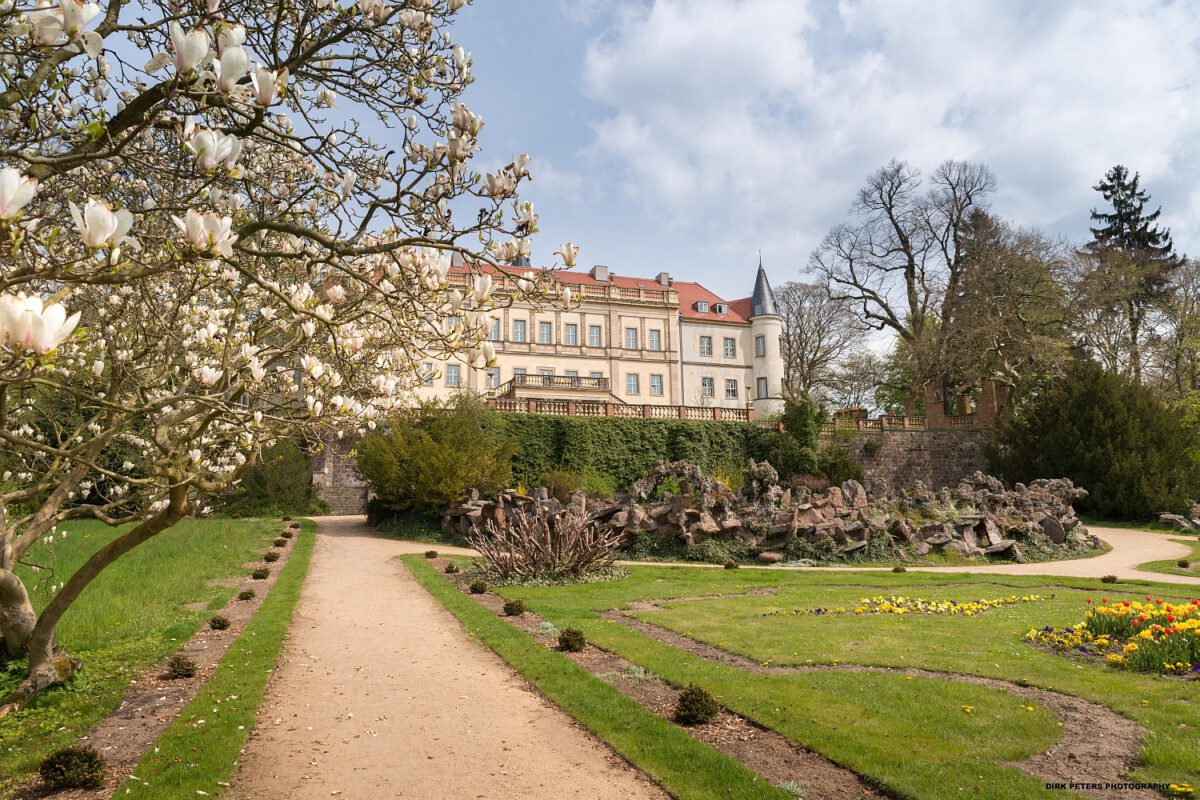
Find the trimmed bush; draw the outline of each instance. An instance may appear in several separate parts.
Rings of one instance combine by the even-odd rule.
[[[213,630],[225,630],[229,628],[231,623],[229,619],[222,615],[216,615],[209,620],[209,627]]]
[[[707,723],[714,719],[719,711],[719,704],[713,695],[702,687],[696,684],[690,684],[680,693],[677,703],[674,717],[677,722],[684,725],[695,725]]]
[[[273,542],[273,546],[279,548],[287,547],[286,546],[288,542],[288,538],[279,537],[281,538],[276,538]]]
[[[251,589],[247,589],[239,592],[236,598],[240,601],[247,601],[251,600],[257,596],[256,592]]]
[[[95,748],[84,746],[70,746],[56,751],[45,758],[38,767],[39,775],[46,784],[56,789],[74,788],[97,789],[104,787],[107,766],[104,759]]]
[[[1182,569],[1188,569],[1191,567],[1191,563],[1189,559],[1184,558],[1177,561],[1177,566]]]
[[[526,606],[523,600],[517,599],[505,601],[503,609],[505,616],[519,616],[526,612]]]
[[[461,501],[469,488],[476,488],[488,496],[506,487],[512,480],[511,459],[515,448],[495,414],[479,399],[463,393],[447,408],[434,404],[423,404],[404,417],[393,419],[387,429],[364,438],[357,445],[357,468],[376,495],[380,504],[392,511],[440,511],[452,503]]]
[[[569,627],[562,630],[559,635],[558,640],[559,649],[565,652],[582,652],[586,644],[584,633],[575,627]]]
[[[253,569],[251,577],[256,580],[264,580],[268,578],[270,574],[270,569],[265,567]]]
[[[489,589],[489,585],[486,581],[480,580],[476,580],[469,585],[469,591],[473,594],[485,594]]]
[[[169,679],[177,680],[195,677],[198,671],[198,668],[195,662],[189,658],[180,654],[175,654],[168,660],[165,676]]]
[[[427,559],[436,559],[438,556],[438,552],[435,550],[429,550],[424,553],[424,557]]]
[[[460,572],[460,569],[457,564],[453,562],[450,562],[445,565],[444,572],[447,574],[455,574]]]
[[[268,563],[277,562],[281,558],[281,554],[279,552],[269,551],[263,554],[263,560]]]
[[[897,565],[892,568],[892,573],[905,573],[907,570],[905,566],[901,565]]]
[[[1100,578],[1102,583],[1113,584],[1118,582],[1118,578],[1114,575],[1106,575]]]
[[[731,560],[726,560],[723,565],[724,569],[729,570],[734,569],[738,569],[739,565],[737,561]]]
[[[316,497],[309,470],[309,456],[297,439],[285,439],[265,448],[254,465],[248,469],[235,489],[220,499],[217,508],[218,513],[234,517],[272,517],[283,511],[288,511],[281,518],[285,523],[292,520],[291,513],[314,514],[326,512],[328,507]]]
[[[1067,477],[1090,493],[1075,505],[1079,512],[1112,519],[1147,520],[1164,511],[1183,513],[1191,506],[1191,499],[1200,495],[1200,473],[1194,457],[1198,439],[1178,409],[1170,407],[1154,389],[1134,383],[1125,377],[1108,373],[1095,363],[1081,360],[1071,365],[1064,376],[1034,393],[1032,399],[998,422],[988,454],[993,467],[1007,482],[1025,482],[1042,477]]]
[[[281,532],[280,537],[286,540],[293,538],[294,534],[291,530],[286,530]]]

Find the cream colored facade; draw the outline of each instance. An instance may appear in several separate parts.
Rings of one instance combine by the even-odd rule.
[[[664,272],[653,280],[610,275],[602,266],[587,273],[557,273],[557,280],[572,287],[581,304],[568,310],[538,309],[519,303],[497,311],[492,338],[497,354],[494,368],[473,368],[458,359],[424,364],[429,376],[419,395],[446,399],[458,390],[487,396],[601,400],[618,404],[751,409],[758,418],[782,410],[783,367],[780,348],[781,320],[774,312],[773,297],[759,314],[751,314],[754,298],[727,302],[695,283],[674,281]],[[770,292],[762,267],[757,282]],[[501,278],[497,290],[506,289]]]

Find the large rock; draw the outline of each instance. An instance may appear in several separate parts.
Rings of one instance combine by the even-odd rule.
[[[869,499],[865,488],[856,480],[851,479],[844,482],[840,488],[842,494],[846,505],[855,508],[867,508],[869,504]]]
[[[1056,517],[1047,513],[1041,520],[1040,524],[1044,533],[1050,540],[1056,544],[1061,544],[1065,541],[1066,533],[1065,529]]]
[[[784,561],[784,557],[781,553],[769,551],[764,551],[757,556],[757,559],[760,563],[769,564],[779,563]]]
[[[1190,531],[1194,529],[1192,523],[1186,518],[1180,515],[1169,513],[1161,513],[1158,517],[1159,524],[1169,527],[1175,530]]]

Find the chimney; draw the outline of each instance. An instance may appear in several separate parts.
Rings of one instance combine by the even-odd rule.
[[[655,281],[665,288],[671,286],[672,282],[670,274],[666,272],[660,272],[656,277]]]
[[[604,265],[594,265],[589,274],[595,280],[599,282],[608,282],[609,276],[608,267]]]

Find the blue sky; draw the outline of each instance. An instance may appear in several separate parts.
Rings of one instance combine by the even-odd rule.
[[[581,245],[580,266],[605,263],[617,274],[651,276],[664,270],[732,298],[749,294],[759,249],[775,284],[802,278],[810,253],[831,226],[847,218],[847,208],[866,175],[895,156],[928,172],[947,157],[983,161],[998,175],[993,210],[1017,223],[1076,239],[1087,237],[1088,211],[1100,201],[1090,187],[1116,162],[1139,171],[1182,251],[1200,253],[1200,16],[1194,3],[1039,0],[841,0],[477,0],[461,12],[453,36],[473,53],[477,82],[468,90],[467,104],[486,117],[481,165],[504,164],[514,153],[532,153],[534,182],[523,192],[542,216],[534,263],[551,264],[553,251],[568,238]]]

